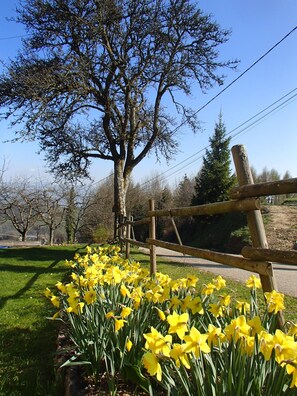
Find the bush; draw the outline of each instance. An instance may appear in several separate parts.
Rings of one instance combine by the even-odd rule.
[[[103,226],[99,226],[93,233],[93,242],[96,243],[100,243],[98,244],[104,243],[111,238],[111,234],[110,230],[109,230]]]

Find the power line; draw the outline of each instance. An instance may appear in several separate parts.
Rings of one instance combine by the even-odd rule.
[[[226,134],[228,136],[242,127],[247,124],[247,126],[231,136],[231,140],[250,129],[254,127],[274,112],[278,111],[287,105],[291,101],[297,97],[297,88],[295,88],[289,92],[250,118]],[[159,178],[162,182],[175,174],[179,173],[192,164],[203,158],[202,153],[211,145],[207,145],[182,161],[153,178],[141,184],[141,186],[148,184],[153,181]],[[190,160],[190,159],[194,159],[183,167],[165,177],[162,176]],[[271,108],[277,104],[278,104],[275,108]],[[262,114],[263,114],[260,118],[256,118]],[[251,120],[256,120],[249,124]],[[292,94],[293,96],[287,97]],[[199,155],[199,157],[195,158],[196,156]],[[287,99],[284,101],[282,100]]]

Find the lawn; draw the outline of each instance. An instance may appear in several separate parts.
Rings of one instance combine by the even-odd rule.
[[[56,282],[66,280],[69,269],[63,265],[65,259],[71,259],[81,247],[62,247],[45,247],[0,249],[0,344],[0,395],[14,396],[19,395],[51,395],[55,396],[63,394],[61,383],[55,374],[54,355],[59,323],[45,319],[51,316],[56,310],[50,306],[43,294],[46,287],[53,288]],[[191,273],[198,275],[201,283],[208,283],[215,276],[209,273],[198,271],[194,268],[164,261],[159,261],[158,270],[169,275],[173,278],[179,278]],[[226,292],[238,299],[248,298],[250,292],[243,284],[228,280]],[[285,317],[296,322],[297,299],[286,297],[286,306]],[[149,257],[133,250],[131,257],[149,269]]]
[[[62,247],[45,247],[23,248],[0,249],[0,346],[0,395],[56,395],[61,394],[58,389],[59,385],[55,380],[54,359],[55,345],[58,329],[58,323],[45,319],[52,315],[52,309],[43,295],[44,289],[53,285],[64,278],[69,270],[63,264],[64,260],[72,258],[78,247]]]

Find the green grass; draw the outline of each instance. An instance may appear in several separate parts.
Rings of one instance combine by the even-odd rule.
[[[53,311],[43,294],[45,288],[54,286],[58,280],[63,280],[68,270],[63,264],[64,260],[74,257],[77,247],[66,247],[45,247],[23,248],[0,249],[0,269],[1,273],[0,280],[0,395],[31,395],[56,395],[61,394],[58,382],[55,377],[54,362],[54,355],[58,330],[58,323],[45,318],[53,315]]]
[[[207,284],[218,275],[205,271],[200,271],[196,268],[190,265],[172,262],[159,259],[157,265],[157,271],[159,271],[167,274],[174,279],[185,277],[189,274],[195,274],[199,279],[199,284]],[[226,282],[226,288],[224,288],[223,292],[231,295],[234,300],[250,300],[250,290],[246,287],[244,283],[228,279]],[[297,298],[285,295],[285,303],[286,309],[284,312],[285,320],[297,323]],[[143,254],[136,249],[131,249],[131,259],[139,262],[148,269],[150,268],[149,255]],[[262,293],[258,291],[258,298],[260,307],[264,308],[264,298]]]

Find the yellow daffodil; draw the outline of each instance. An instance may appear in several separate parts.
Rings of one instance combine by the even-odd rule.
[[[250,312],[250,304],[248,302],[239,300],[236,300],[236,304],[235,305],[236,309],[238,309],[239,310],[241,314],[245,314],[249,312]]]
[[[260,316],[255,316],[250,320],[246,323],[251,327],[252,331],[252,335],[259,334],[263,331],[266,330],[262,327],[261,320],[259,317]]]
[[[254,275],[254,274],[250,276],[250,277],[246,282],[246,286],[251,289],[258,289],[262,288],[261,282],[260,278]]]
[[[88,305],[92,304],[96,301],[97,295],[96,296],[96,291],[92,289],[91,289],[87,291],[86,290],[84,297],[84,299]]]
[[[289,375],[292,375],[292,379],[291,383],[290,388],[296,387],[297,389],[297,358],[296,360],[291,362],[287,364],[286,365],[286,370]]]
[[[131,309],[133,308],[127,307],[123,307],[120,315],[123,318],[125,318],[129,316],[133,310]]]
[[[295,323],[290,323],[289,328],[287,334],[293,336],[295,336],[296,338],[297,334],[297,324]]]
[[[260,351],[263,355],[266,361],[267,361],[271,358],[271,354],[274,347],[273,335],[269,333],[266,331],[262,331],[259,336],[259,339]]]
[[[115,323],[114,324],[115,332],[118,332],[123,326],[124,328],[124,324],[126,323],[126,321],[122,319],[118,319],[114,318]]]
[[[226,294],[223,294],[219,296],[220,305],[225,306],[223,307],[228,307],[230,305],[231,301],[231,296]]]
[[[146,369],[151,376],[157,375],[156,376],[157,380],[161,382],[162,378],[162,371],[161,366],[156,355],[154,353],[150,352],[146,352],[143,357],[143,364]]]
[[[284,309],[285,309],[284,302],[284,294],[278,292],[274,290],[271,292],[265,292],[264,294],[266,299],[267,305],[267,309],[269,313],[275,312],[273,313],[275,314]]]
[[[170,300],[169,309],[171,309],[171,307],[174,311],[175,310],[180,306],[181,306],[182,302],[181,301],[177,296],[173,296]]]
[[[84,305],[86,305],[82,302],[77,302],[77,299],[76,301],[75,299],[76,303],[74,303],[67,308],[67,310],[70,314],[72,312],[76,314],[77,315],[82,313]]]
[[[246,354],[251,356],[254,352],[255,338],[252,336],[244,336],[246,337],[242,337],[240,346],[242,354]]]
[[[57,289],[63,293],[63,294],[67,294],[67,290],[65,285],[61,282],[60,281],[56,283],[56,285]]]
[[[126,348],[129,353],[133,345],[132,341],[129,339],[127,339],[126,344]]]
[[[188,310],[189,308],[194,316],[197,313],[201,315],[205,314],[204,313],[204,311],[201,299],[199,296],[196,296],[195,298],[191,300],[188,304]]]
[[[146,339],[145,348],[150,350],[156,354],[161,354],[167,357],[171,356],[170,355],[171,346],[172,342],[172,337],[173,336],[169,335],[164,336],[153,327],[151,327],[151,333],[144,334],[144,338]]]
[[[222,288],[226,286],[226,282],[225,279],[221,278],[223,277],[219,275],[220,276],[218,276],[212,280],[214,287],[215,285],[216,290],[221,290]]]
[[[181,304],[181,308],[183,312],[186,312],[189,307],[189,303],[190,304],[192,300],[192,297],[189,293],[183,300],[182,298]]]
[[[242,315],[237,318],[233,319],[230,324],[226,326],[224,330],[229,341],[233,338],[236,343],[240,337],[249,336],[250,334],[251,327],[246,323],[246,319],[244,315]]]
[[[210,305],[209,303],[209,311],[216,317],[222,317],[224,316],[223,307],[219,304],[215,303],[211,303]]]
[[[126,286],[125,284],[121,284],[120,288],[120,292],[123,297],[127,297],[131,298],[131,294],[129,290]]]
[[[167,320],[170,326],[168,332],[169,334],[174,333],[176,333],[181,340],[182,340],[185,334],[188,330],[188,323],[189,317],[188,313],[184,313],[180,315],[175,312],[177,311],[174,311],[172,315],[168,315]]]
[[[60,301],[58,297],[54,295],[50,298],[50,299],[52,303],[55,307],[59,308],[60,304]]]
[[[53,296],[53,292],[48,288],[46,288],[44,292],[45,297],[49,298]]]
[[[208,336],[207,341],[210,346],[211,344],[218,347],[218,345],[226,340],[226,337],[224,333],[222,333],[222,331],[220,327],[215,327],[214,325],[210,324],[208,326]]]
[[[210,352],[210,348],[207,342],[208,335],[206,334],[202,334],[194,327],[192,327],[189,334],[184,336],[185,347],[185,352],[190,353],[188,352],[192,352],[197,359],[199,357],[201,352],[208,353]]]
[[[105,314],[106,319],[109,319],[114,317],[115,313],[114,311],[109,311],[109,312]]]
[[[297,344],[292,336],[289,336],[281,331],[280,329],[277,329],[273,337],[274,346],[275,354],[275,359],[280,365],[284,365],[284,361],[297,359]]]
[[[185,351],[185,344],[181,344],[175,343],[175,345],[174,343],[170,352],[170,357],[175,360],[175,365],[176,363],[177,368],[180,368],[181,364],[187,368],[188,369],[190,369],[190,366],[188,357]]]
[[[193,275],[189,275],[187,278],[186,286],[189,287],[195,287],[199,279],[197,276]]]
[[[156,307],[158,314],[159,318],[161,321],[165,321],[166,320],[166,316],[164,312],[160,309]]]
[[[215,285],[211,283],[206,284],[208,285],[204,285],[201,291],[201,294],[206,295],[211,295],[214,291],[215,290],[217,289]]]

